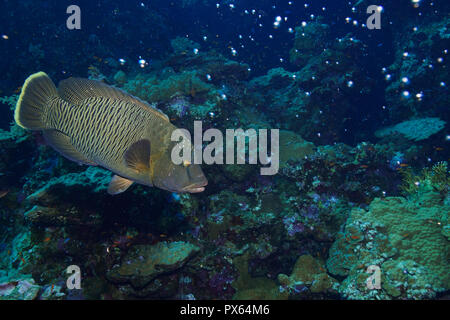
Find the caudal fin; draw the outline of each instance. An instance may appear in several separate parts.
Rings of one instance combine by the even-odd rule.
[[[48,102],[53,98],[57,96],[57,90],[54,84],[45,72],[38,72],[28,77],[24,84],[15,109],[15,120],[17,124],[23,128],[33,130],[42,130],[47,128],[45,121],[46,117],[45,117],[48,106]]]

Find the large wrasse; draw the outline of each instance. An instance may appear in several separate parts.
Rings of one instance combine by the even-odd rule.
[[[109,194],[118,194],[128,189],[134,182],[149,186],[155,186],[173,192],[189,192],[194,193],[203,191],[208,182],[199,165],[187,162],[177,165],[171,160],[171,152],[176,143],[171,140],[172,132],[177,129],[161,111],[121,90],[98,81],[79,78],[70,78],[60,82],[57,88],[45,72],[38,72],[27,78],[23,86],[15,111],[15,120],[18,125],[29,130],[41,130],[49,144],[66,158],[81,164],[101,166],[115,173],[108,188]]]

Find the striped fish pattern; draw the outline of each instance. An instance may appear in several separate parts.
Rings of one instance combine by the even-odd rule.
[[[20,126],[33,130],[42,130],[49,144],[66,157],[81,164],[98,165],[117,173],[112,180],[108,191],[112,194],[122,193],[134,182],[150,186],[156,186],[173,192],[202,192],[207,181],[199,165],[174,165],[170,160],[170,154],[173,143],[170,139],[172,132],[176,129],[164,113],[144,102],[118,89],[97,81],[77,78],[71,78],[61,81],[57,89],[46,73],[40,72],[29,77],[24,85],[16,107],[15,119]]]

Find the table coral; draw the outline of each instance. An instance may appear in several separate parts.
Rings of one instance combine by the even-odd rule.
[[[408,139],[416,141],[424,140],[444,129],[445,125],[445,122],[438,118],[421,118],[423,119],[418,119],[406,121],[397,124],[393,126],[381,129],[375,132],[375,135],[379,138],[396,134],[402,134]]]

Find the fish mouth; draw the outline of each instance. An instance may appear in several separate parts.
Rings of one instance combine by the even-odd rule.
[[[191,188],[187,190],[186,191],[190,193],[199,193],[204,191],[205,189],[205,187],[197,187],[195,188]]]
[[[206,186],[207,186],[208,182],[206,179],[205,180],[199,183],[198,183],[191,185],[188,186],[184,188],[183,189],[184,192],[195,193],[199,193],[204,191]]]

